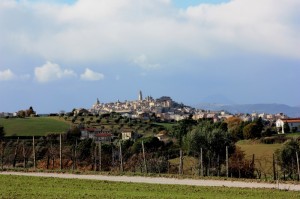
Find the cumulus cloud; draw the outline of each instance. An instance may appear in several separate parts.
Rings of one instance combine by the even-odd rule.
[[[133,63],[144,69],[154,69],[159,67],[160,65],[161,64],[157,64],[149,63],[148,59],[146,55],[143,54],[139,56],[135,58],[134,57]]]
[[[77,76],[75,72],[71,70],[66,69],[62,69],[58,64],[52,63],[48,61],[43,65],[39,67],[36,67],[34,71],[35,77],[38,82],[44,83],[50,81],[57,80],[70,77],[75,77]]]
[[[95,81],[102,80],[104,77],[105,76],[101,73],[95,72],[91,70],[88,68],[86,68],[84,73],[80,75],[80,78],[83,80],[91,81]]]
[[[0,81],[8,81],[13,79],[17,76],[9,69],[5,69],[7,70],[0,71]]]
[[[299,19],[300,0],[280,0],[276,1],[268,0],[255,1],[251,0],[237,0],[219,4],[201,4],[183,9],[175,8],[170,0],[78,0],[74,4],[68,5],[43,2],[44,3],[29,3],[29,1],[15,1],[9,5],[0,4],[0,27],[1,46],[9,48],[12,52],[21,50],[35,56],[53,60],[61,60],[75,63],[79,61],[100,62],[109,62],[117,59],[125,62],[144,52],[145,54],[136,58],[135,63],[145,68],[157,67],[157,64],[149,63],[147,56],[159,63],[168,62],[171,58],[184,60],[192,56],[196,58],[202,57],[223,55],[227,53],[233,54],[241,52],[276,56],[299,59],[300,55]],[[1,19],[10,19],[9,23],[5,21]]]

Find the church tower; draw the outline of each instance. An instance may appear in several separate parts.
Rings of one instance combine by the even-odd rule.
[[[139,92],[138,100],[141,101],[143,100],[142,93],[141,89]]]

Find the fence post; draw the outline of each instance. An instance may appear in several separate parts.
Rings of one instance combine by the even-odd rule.
[[[298,182],[300,179],[300,174],[299,161],[298,152],[296,151],[297,167],[298,177]]]
[[[60,170],[62,170],[62,134],[60,134]]]
[[[228,153],[228,146],[226,146],[226,176],[228,179],[229,175],[229,166]]]
[[[35,145],[35,138],[33,135],[33,142],[32,140],[33,144],[32,142],[33,152],[33,165],[35,171],[36,168],[36,158]]]
[[[147,167],[145,155],[145,150],[143,140],[142,142],[142,148],[144,163],[144,169],[147,174]]]

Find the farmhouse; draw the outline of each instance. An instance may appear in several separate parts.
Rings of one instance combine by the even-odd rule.
[[[291,118],[287,119],[278,119],[276,122],[276,127],[279,135],[280,134],[288,133],[289,132],[285,132],[285,130],[284,125],[287,124],[290,130],[290,132],[296,132],[300,131],[300,118]]]
[[[108,130],[92,128],[86,128],[81,130],[81,139],[92,139],[97,142],[108,142],[110,143],[112,141],[113,137],[112,133]]]

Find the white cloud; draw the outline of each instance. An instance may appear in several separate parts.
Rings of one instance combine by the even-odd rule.
[[[71,5],[48,3],[28,3],[28,1],[15,1],[9,6],[0,4],[0,31],[0,51],[2,46],[17,52],[25,52],[33,56],[41,57],[47,60],[61,60],[70,63],[86,62],[109,63],[116,60],[124,62],[142,53],[146,53],[136,58],[134,62],[144,68],[156,68],[158,64],[148,62],[148,57],[158,63],[165,63],[173,59],[186,60],[187,57],[200,58],[210,56],[223,56],[227,53],[234,54],[242,52],[299,59],[300,33],[299,23],[300,17],[300,0],[262,0],[258,1],[248,0],[235,0],[221,4],[202,4],[184,9],[178,9],[168,0],[79,0]],[[9,23],[1,19],[10,19]]]
[[[66,78],[71,77],[75,77],[77,76],[75,72],[71,70],[66,69],[62,69],[58,64],[52,63],[48,61],[47,63],[40,67],[36,67],[34,71],[36,80],[39,82],[44,83],[50,81]]]
[[[0,71],[0,81],[8,81],[13,79],[17,76],[9,69],[5,69],[7,70]]]
[[[146,55],[143,54],[133,59],[133,63],[144,69],[154,69],[159,67],[160,65],[161,64],[157,64],[149,63],[148,59]]]
[[[101,73],[95,72],[91,70],[88,68],[86,68],[84,73],[80,75],[80,78],[83,80],[91,81],[95,81],[102,80],[104,77],[105,76]]]

